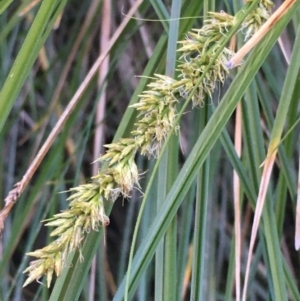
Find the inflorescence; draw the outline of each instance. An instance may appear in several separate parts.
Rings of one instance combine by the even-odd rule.
[[[234,54],[230,49],[224,48],[209,70],[204,74],[205,69],[220,46],[219,42],[235,24],[236,18],[224,12],[216,13],[212,11],[201,29],[192,29],[187,35],[185,40],[179,42],[180,62],[177,69],[179,73],[178,80],[167,76],[156,74],[146,91],[141,94],[139,102],[132,106],[139,112],[138,119],[131,134],[132,138],[124,138],[115,143],[106,145],[107,152],[98,159],[101,163],[106,163],[107,167],[92,178],[93,182],[70,189],[71,195],[68,199],[69,203],[69,209],[58,214],[47,221],[46,226],[57,227],[50,234],[57,239],[45,247],[26,254],[39,259],[31,262],[29,266],[24,272],[29,274],[24,286],[46,274],[47,287],[49,287],[54,273],[59,277],[66,264],[67,255],[74,250],[80,250],[86,234],[109,224],[109,220],[104,211],[104,201],[114,202],[119,196],[129,198],[133,189],[139,187],[139,173],[135,160],[135,156],[138,151],[149,157],[157,157],[166,138],[175,125],[176,108],[179,101],[187,99],[202,75],[203,79],[192,95],[193,106],[201,106],[206,94],[211,97],[218,82],[224,83],[229,71],[226,64]],[[261,0],[257,7],[245,20],[241,29],[247,39],[252,36],[269,16],[273,3],[268,0]]]

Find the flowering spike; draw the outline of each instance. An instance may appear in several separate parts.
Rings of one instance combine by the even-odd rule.
[[[134,160],[136,154],[139,150],[142,155],[157,157],[166,138],[175,125],[176,107],[180,100],[186,100],[193,90],[192,98],[193,106],[202,106],[206,94],[212,97],[217,82],[224,83],[231,67],[230,60],[233,55],[231,50],[224,48],[210,68],[206,70],[216,52],[220,46],[219,42],[236,23],[236,18],[224,12],[211,12],[203,27],[199,29],[193,29],[186,35],[186,39],[178,42],[181,46],[178,50],[181,54],[177,70],[179,75],[177,80],[165,75],[155,74],[145,91],[140,94],[138,102],[132,106],[140,113],[129,138],[124,138],[115,143],[106,145],[107,152],[99,158],[99,162],[106,163],[106,167],[93,177],[93,183],[86,184],[70,189],[71,194],[68,198],[69,204],[69,209],[55,215],[46,221],[46,226],[57,227],[49,234],[58,238],[44,248],[26,254],[39,259],[31,262],[28,268],[23,272],[29,274],[24,286],[46,274],[47,287],[49,287],[54,273],[59,277],[66,264],[67,257],[70,252],[77,250],[81,253],[81,248],[85,235],[92,230],[97,230],[102,226],[109,225],[109,218],[105,215],[104,201],[115,201],[119,196],[130,197],[132,190],[136,187],[140,188],[138,168]],[[249,16],[245,20],[241,29],[247,39],[255,32],[269,16],[273,3],[269,0],[262,0]],[[194,90],[202,75],[203,79],[199,86]],[[175,126],[176,132],[180,126]]]

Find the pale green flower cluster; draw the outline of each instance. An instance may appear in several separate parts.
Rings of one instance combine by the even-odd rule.
[[[244,22],[242,26],[242,32],[243,30],[245,36],[245,40],[249,39],[262,25],[270,16],[271,14],[271,9],[273,8],[274,4],[272,1],[268,0],[261,0],[257,8],[252,11],[247,17]],[[248,2],[252,2],[254,0],[248,0]]]
[[[178,92],[181,87],[181,83],[178,81],[167,76],[157,74],[153,81],[148,86],[149,90],[143,92],[140,96],[140,101],[132,106],[141,113],[138,116],[138,120],[135,125],[137,127],[130,133],[135,137],[135,141],[143,155],[147,155],[148,157],[157,156],[166,137],[174,125],[176,114],[176,105],[178,102]]]
[[[202,81],[192,96],[193,106],[199,106],[207,95],[211,96],[218,82],[224,82],[229,73],[226,64],[235,53],[225,47],[209,70],[205,71],[213,56],[220,46],[219,42],[234,24],[235,18],[225,13],[220,13],[210,13],[210,17],[201,29],[194,29],[189,32],[185,40],[178,43],[182,45],[178,50],[181,54],[178,69],[179,75],[177,80],[167,76],[156,74],[146,91],[141,94],[139,102],[132,106],[139,112],[138,119],[131,134],[131,138],[124,138],[115,143],[106,145],[107,152],[98,159],[106,167],[92,178],[93,183],[79,186],[70,190],[72,194],[69,198],[69,209],[58,214],[48,220],[46,226],[52,226],[57,227],[50,234],[58,238],[44,248],[27,254],[39,258],[31,262],[29,267],[24,272],[29,274],[24,286],[46,274],[47,286],[51,283],[53,272],[58,276],[66,265],[66,260],[69,253],[76,250],[80,250],[86,233],[109,224],[109,220],[104,211],[104,202],[109,201],[113,202],[120,196],[127,198],[131,196],[132,191],[135,187],[139,188],[139,174],[135,159],[136,154],[139,150],[143,156],[157,157],[166,138],[175,125],[177,103],[188,98],[201,76],[204,76]],[[268,17],[266,10],[271,8],[271,2],[267,0],[260,3],[256,11],[261,18],[259,23],[257,15],[253,15],[253,20],[247,18],[247,22],[243,25],[247,27],[246,35],[251,35],[259,24]]]
[[[26,254],[40,259],[31,262],[29,267],[23,273],[29,273],[29,276],[24,284],[24,286],[46,274],[47,284],[49,288],[54,271],[58,277],[66,264],[67,256],[74,250],[80,250],[85,234],[93,230],[98,230],[100,226],[109,224],[109,219],[105,214],[103,205],[104,197],[101,193],[100,182],[78,186],[70,190],[74,193],[67,199],[70,200],[69,209],[56,215],[47,221],[46,226],[54,226],[57,228],[51,232],[50,236],[58,236],[58,238],[44,248]]]
[[[210,13],[210,18],[205,21],[205,25],[200,29],[194,29],[187,34],[186,40],[179,42],[182,46],[177,50],[182,53],[181,58],[182,63],[177,67],[181,74],[178,76],[185,81],[183,81],[183,92],[181,95],[187,97],[194,88],[200,77],[204,72],[207,66],[210,62],[216,50],[220,47],[219,42],[227,33],[234,24],[234,18],[224,12],[219,13]],[[214,63],[206,73],[204,78],[193,95],[192,97],[193,105],[196,106],[201,105],[206,95],[212,96],[212,94],[218,82],[223,83],[229,72],[226,64],[234,54],[230,49],[224,48]]]

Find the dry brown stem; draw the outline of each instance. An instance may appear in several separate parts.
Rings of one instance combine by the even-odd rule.
[[[228,68],[233,68],[241,64],[241,62],[244,57],[267,33],[281,18],[294,4],[297,0],[286,0],[262,26],[253,36],[235,55],[228,63]]]

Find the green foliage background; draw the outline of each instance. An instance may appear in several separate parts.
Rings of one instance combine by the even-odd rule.
[[[171,138],[163,156],[155,168],[156,161],[140,156],[136,159],[142,175],[141,184],[147,198],[138,234],[137,247],[129,278],[129,300],[211,300],[234,300],[234,225],[232,178],[233,168],[237,171],[241,182],[243,243],[242,260],[242,280],[244,276],[253,213],[260,183],[261,164],[264,160],[275,117],[281,114],[277,109],[279,102],[284,101],[290,105],[285,125],[285,133],[296,124],[281,146],[267,197],[252,265],[248,292],[249,300],[300,300],[299,287],[299,256],[294,248],[295,208],[297,196],[297,177],[299,150],[299,69],[296,63],[287,64],[277,41],[280,35],[288,56],[299,57],[299,0],[294,9],[285,15],[250,54],[240,69],[232,71],[230,78],[202,107],[193,109],[189,106],[181,121],[180,135]],[[102,91],[95,78],[90,84],[28,187],[15,206],[6,223],[1,243],[0,277],[1,281],[0,300],[124,300],[125,277],[135,221],[142,201],[141,195],[137,190],[130,201],[118,199],[115,204],[106,204],[112,222],[105,230],[105,241],[102,231],[90,233],[82,249],[83,264],[78,253],[70,255],[68,267],[51,288],[35,283],[23,289],[25,277],[22,273],[30,259],[24,253],[48,244],[50,230],[42,226],[41,221],[66,208],[66,193],[59,193],[86,181],[92,176],[91,168],[96,100]],[[98,54],[102,2],[97,0],[87,1],[45,0],[24,17],[19,17],[19,12],[28,2],[15,1],[0,15],[0,148],[0,191],[3,200],[15,182],[20,180],[38,150],[81,83]],[[106,89],[107,101],[105,122],[107,143],[129,135],[137,113],[128,105],[135,103],[154,73],[176,73],[176,53],[177,43],[191,27],[201,27],[207,11],[225,11],[233,15],[242,7],[242,1],[163,1],[143,1],[138,17],[158,20],[154,22],[131,20],[110,51],[110,63]],[[237,157],[232,141],[236,124],[232,115],[239,101],[243,104],[243,151],[241,159]],[[54,92],[61,80],[61,75],[85,20],[89,22],[61,92],[57,99]],[[113,1],[112,6],[112,31],[114,31],[131,6],[132,1]],[[44,61],[40,51],[43,46],[50,66],[42,69]],[[51,29],[62,11],[63,15],[58,30]],[[89,273],[91,263],[96,253],[96,269]],[[238,34],[238,45],[243,44],[243,36]],[[96,285],[92,295],[91,283]],[[190,18],[180,20],[178,16]],[[288,94],[283,88],[288,87]]]

